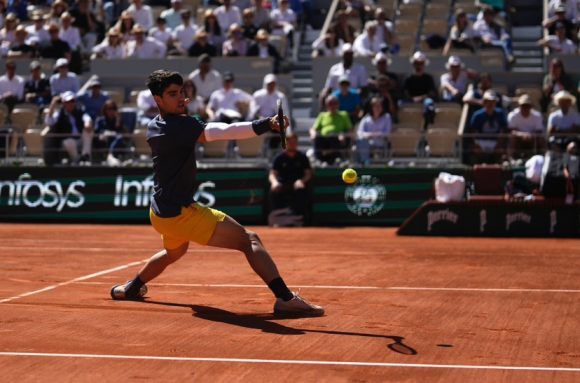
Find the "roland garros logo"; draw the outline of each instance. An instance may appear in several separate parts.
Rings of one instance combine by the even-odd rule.
[[[386,189],[376,177],[372,177],[369,175],[362,175],[355,184],[347,187],[345,191],[345,200],[348,210],[359,216],[373,216],[383,209],[386,196]]]

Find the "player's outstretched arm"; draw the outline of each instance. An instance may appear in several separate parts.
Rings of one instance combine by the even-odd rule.
[[[265,133],[272,132],[280,132],[280,127],[276,117],[275,117],[266,118],[249,122],[238,122],[230,124],[215,122],[211,122],[206,125],[204,130],[197,142],[206,142],[224,140],[238,140],[252,138]],[[289,125],[289,120],[287,116],[284,116],[284,123],[286,127]]]

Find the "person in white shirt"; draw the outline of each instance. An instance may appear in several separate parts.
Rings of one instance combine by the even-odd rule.
[[[224,43],[222,47],[222,56],[246,56],[248,48],[248,40],[243,36],[243,32],[241,27],[237,24],[232,24],[228,32],[228,39]]]
[[[550,114],[548,118],[548,131],[549,135],[563,133],[567,134],[572,133],[576,134],[580,133],[580,115],[576,110],[576,98],[572,94],[565,90],[562,90],[554,95],[554,101],[558,106],[559,108]]]
[[[264,0],[251,0],[254,5],[250,8],[254,15],[254,26],[259,29],[263,29],[270,30],[271,28],[271,20],[270,11],[264,7]]]
[[[280,0],[280,8],[276,9],[271,12],[272,26],[272,35],[286,35],[292,47],[293,35],[296,25],[297,20],[296,15],[293,10],[289,6],[289,0]]]
[[[483,47],[498,47],[503,49],[507,61],[513,64],[514,60],[512,44],[510,35],[500,25],[495,22],[495,11],[490,7],[486,7],[483,12],[483,18],[475,22],[473,26],[474,37],[480,38]]]
[[[545,130],[541,113],[533,109],[531,99],[528,94],[524,94],[519,97],[518,102],[519,107],[508,114],[508,128],[510,132],[508,147],[508,155],[511,159],[522,150],[526,150],[525,157],[530,157],[535,154],[543,152],[545,145]]]
[[[78,51],[82,43],[80,34],[80,30],[72,25],[74,20],[69,12],[64,12],[61,16],[61,27],[59,35],[60,39],[68,43],[72,51]]]
[[[340,57],[342,52],[342,47],[344,42],[336,36],[335,32],[331,28],[324,35],[320,35],[312,44],[313,52],[313,57],[317,57],[321,56],[328,57]]]
[[[250,106],[250,119],[259,118],[271,117],[277,114],[277,102],[280,100],[285,114],[290,114],[290,111],[286,95],[277,89],[277,77],[273,74],[267,74],[264,78],[263,83],[263,87],[252,94],[253,100]],[[271,134],[269,138],[269,147],[273,149],[278,148],[280,144],[279,134]],[[289,125],[290,131],[292,129]]]
[[[142,0],[132,0],[132,4],[127,8],[127,12],[132,16],[136,24],[140,24],[144,29],[148,30],[153,27],[153,15],[151,7],[143,4]]]
[[[461,60],[458,56],[450,56],[446,64],[447,73],[442,74],[440,78],[440,90],[442,101],[453,101],[462,103],[463,97],[466,93],[470,76],[469,76],[467,71],[463,69],[463,64]]]
[[[165,57],[166,51],[166,46],[154,38],[145,36],[145,30],[137,23],[133,28],[134,39],[126,43],[126,53],[125,57],[130,58],[139,58],[144,59],[157,58],[161,58]]]
[[[119,59],[124,58],[125,52],[125,47],[122,41],[121,36],[119,30],[115,28],[111,28],[107,34],[107,38],[93,48],[93,54],[92,58]]]
[[[219,24],[222,31],[227,31],[230,25],[236,23],[240,25],[242,24],[242,21],[240,9],[238,7],[231,5],[231,0],[221,0],[222,5],[217,8],[214,13],[217,18]]]
[[[324,89],[320,92],[321,102],[324,102],[326,96],[338,88],[338,80],[344,75],[348,76],[352,88],[363,90],[368,86],[368,75],[364,66],[358,63],[354,63],[354,57],[352,45],[349,42],[342,45],[342,62],[333,65],[328,72]]]
[[[222,77],[219,72],[211,68],[211,57],[206,54],[199,55],[199,67],[188,76],[194,83],[197,89],[198,94],[207,102],[214,91],[220,89],[222,85]]]
[[[171,0],[171,8],[165,10],[161,12],[160,17],[164,18],[166,22],[168,28],[172,30],[181,24],[181,22],[182,0]]]
[[[169,48],[172,43],[172,30],[167,27],[167,23],[165,19],[161,16],[156,19],[156,26],[149,31],[149,36],[155,39],[160,42],[164,45]]]
[[[50,36],[45,26],[44,19],[41,13],[37,11],[34,11],[31,18],[34,24],[26,26],[26,30],[28,34],[28,44],[33,45],[41,45],[48,42],[50,40]]]
[[[146,89],[139,92],[136,101],[138,110],[137,115],[137,119],[139,126],[143,127],[147,127],[149,123],[159,112],[157,105],[153,96],[149,89]]]
[[[249,107],[253,99],[251,95],[240,89],[234,87],[234,76],[232,72],[225,72],[223,76],[223,87],[213,92],[209,100],[207,108],[208,121],[216,121],[230,123],[238,121],[244,121],[249,110]]]
[[[5,63],[6,73],[0,77],[0,99],[8,108],[10,112],[18,102],[22,102],[24,97],[24,79],[20,76],[16,74],[16,62],[9,60]]]
[[[379,37],[377,33],[377,25],[376,21],[372,20],[366,22],[364,32],[357,36],[353,44],[353,49],[356,56],[367,57],[373,57],[380,51],[381,47],[384,43]]]
[[[538,43],[541,46],[545,47],[549,47],[552,53],[567,54],[575,54],[577,51],[577,47],[571,40],[566,37],[566,30],[564,24],[557,22],[555,26],[556,35],[549,35],[544,38],[539,40]]]
[[[576,22],[577,18],[577,0],[550,0],[548,6],[548,17],[552,17],[556,14],[556,9],[563,7],[566,9],[565,14],[566,18],[571,21]]]
[[[173,35],[174,45],[180,55],[187,56],[189,48],[193,45],[195,36],[196,36],[198,29],[196,25],[192,24],[191,19],[191,12],[188,10],[182,10],[181,14],[182,24],[181,24],[173,30]]]

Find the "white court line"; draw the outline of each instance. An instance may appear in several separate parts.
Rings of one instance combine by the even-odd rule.
[[[134,266],[145,263],[148,260],[143,260],[141,261],[133,262],[113,268],[105,270],[95,273],[80,277],[53,285],[37,290],[25,293],[15,296],[9,298],[1,299],[0,303],[4,303],[12,301],[21,298],[37,294],[43,292],[55,289],[59,287],[82,281],[106,274],[125,269]]]
[[[558,293],[580,293],[580,290],[570,289],[534,289],[512,288],[469,288],[423,287],[401,286],[382,287],[376,286],[361,286],[339,285],[291,285],[290,288],[319,289],[333,289],[356,290],[383,290],[406,291],[447,291],[470,292],[525,292]],[[198,284],[176,283],[148,283],[148,286],[171,287],[211,288],[267,288],[267,285],[241,284]],[[90,281],[92,282],[78,282],[81,284],[110,284],[105,282]]]
[[[273,364],[325,365],[340,366],[392,367],[411,368],[465,369],[486,370],[509,370],[532,371],[567,372],[580,372],[580,368],[554,367],[514,366],[486,365],[469,365],[435,364],[398,363],[364,362],[301,360],[256,359],[228,358],[179,357],[151,356],[114,355],[98,354],[72,354],[50,353],[5,352],[0,352],[0,356],[46,357],[61,358],[83,358],[129,360],[183,361],[192,362],[213,362],[236,363]]]

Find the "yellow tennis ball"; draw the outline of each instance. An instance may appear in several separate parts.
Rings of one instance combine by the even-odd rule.
[[[356,182],[358,178],[357,173],[354,169],[350,168],[348,168],[343,171],[342,176],[343,181],[348,184],[351,184]]]

